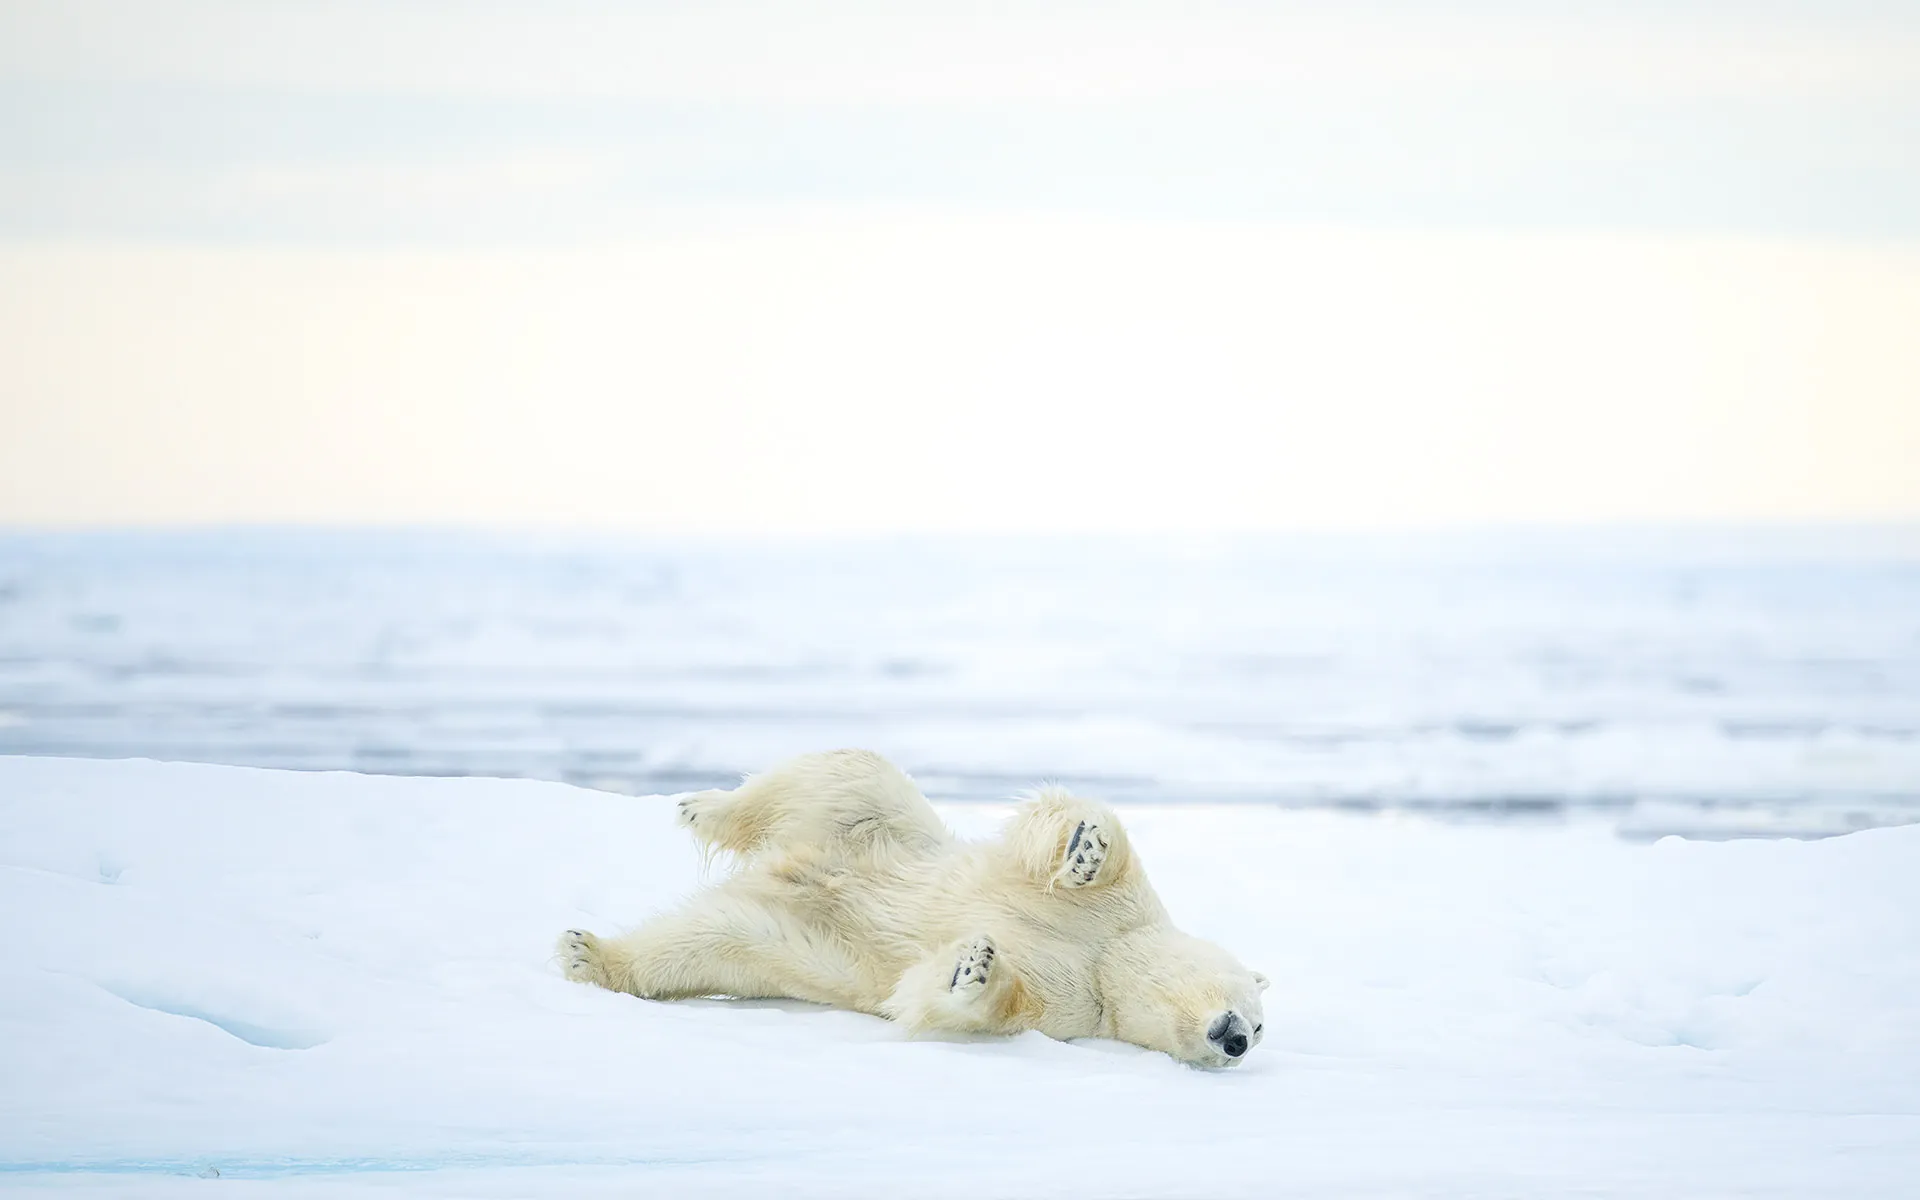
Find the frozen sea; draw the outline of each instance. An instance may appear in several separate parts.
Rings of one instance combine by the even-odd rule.
[[[1920,529],[1720,532],[1581,532],[1215,539],[905,539],[767,544],[424,532],[233,531],[0,534],[0,754],[184,760],[309,770],[548,779],[636,795],[711,786],[801,750],[860,744],[888,753],[944,801],[991,801],[1052,778],[1118,802],[1424,811],[1468,821],[1599,821],[1630,837],[1822,834],[1920,821]]]
[[[565,981],[550,956],[558,930],[630,926],[700,885],[703,861],[663,797],[622,797],[542,781],[402,778],[178,764],[0,756],[0,1191],[11,1197],[644,1197],[1009,1200],[1070,1194],[1120,1198],[1435,1200],[1912,1200],[1920,1169],[1920,826],[1817,839],[1629,842],[1592,823],[1477,825],[1232,805],[1130,806],[1123,819],[1172,914],[1271,976],[1264,1041],[1233,1071],[1207,1071],[1103,1039],[911,1037],[879,1018],[782,1001],[649,1002]],[[990,835],[1005,806],[955,804],[943,813],[964,836]]]

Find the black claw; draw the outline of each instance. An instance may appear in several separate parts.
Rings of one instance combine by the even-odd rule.
[[[1079,845],[1083,834],[1086,829],[1086,822],[1082,820],[1079,824],[1071,838],[1067,851],[1069,855],[1073,854]]]

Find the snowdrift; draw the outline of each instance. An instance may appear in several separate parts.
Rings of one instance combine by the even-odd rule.
[[[1273,978],[1266,1042],[1241,1070],[1205,1073],[1117,1043],[909,1039],[882,1020],[782,1002],[649,1003],[564,982],[548,959],[554,934],[570,924],[610,930],[671,902],[699,883],[701,864],[664,803],[524,781],[389,778],[156,763],[0,757],[0,1187],[119,1194],[203,1194],[217,1171],[220,1195],[308,1195],[363,1188],[422,1194],[1209,1195],[1912,1195],[1920,1164],[1920,826],[1822,840],[1630,844],[1588,827],[1469,827],[1235,807],[1132,809],[1128,820],[1156,884],[1183,926],[1220,940]],[[999,813],[966,806],[944,810],[961,832],[985,832]]]

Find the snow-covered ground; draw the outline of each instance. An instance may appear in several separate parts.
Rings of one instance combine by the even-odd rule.
[[[311,1196],[358,1188],[421,1195],[1216,1196],[1914,1196],[1920,1176],[1920,827],[1874,830],[1821,841],[1625,842],[1601,825],[1478,827],[1243,805],[1133,808],[1128,820],[1175,917],[1273,976],[1266,1040],[1242,1069],[1210,1074],[1116,1043],[909,1040],[882,1020],[790,1003],[649,1003],[564,982],[547,958],[557,930],[627,924],[695,887],[701,867],[662,803],[542,782],[308,774],[216,766],[11,757],[0,773],[0,1190],[129,1195]],[[985,831],[996,814],[965,805],[946,810],[962,832]]]

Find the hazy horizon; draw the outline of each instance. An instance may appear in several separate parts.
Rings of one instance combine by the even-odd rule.
[[[563,6],[536,18],[436,4],[276,6],[185,0],[167,5],[14,3],[0,10],[0,526],[275,524],[600,528],[673,535],[1420,529],[1516,525],[1920,522],[1920,110],[1920,10],[1787,4],[1758,13],[1708,3],[1533,14],[1486,2],[1449,9],[1038,4],[1015,14],[887,5]]]

